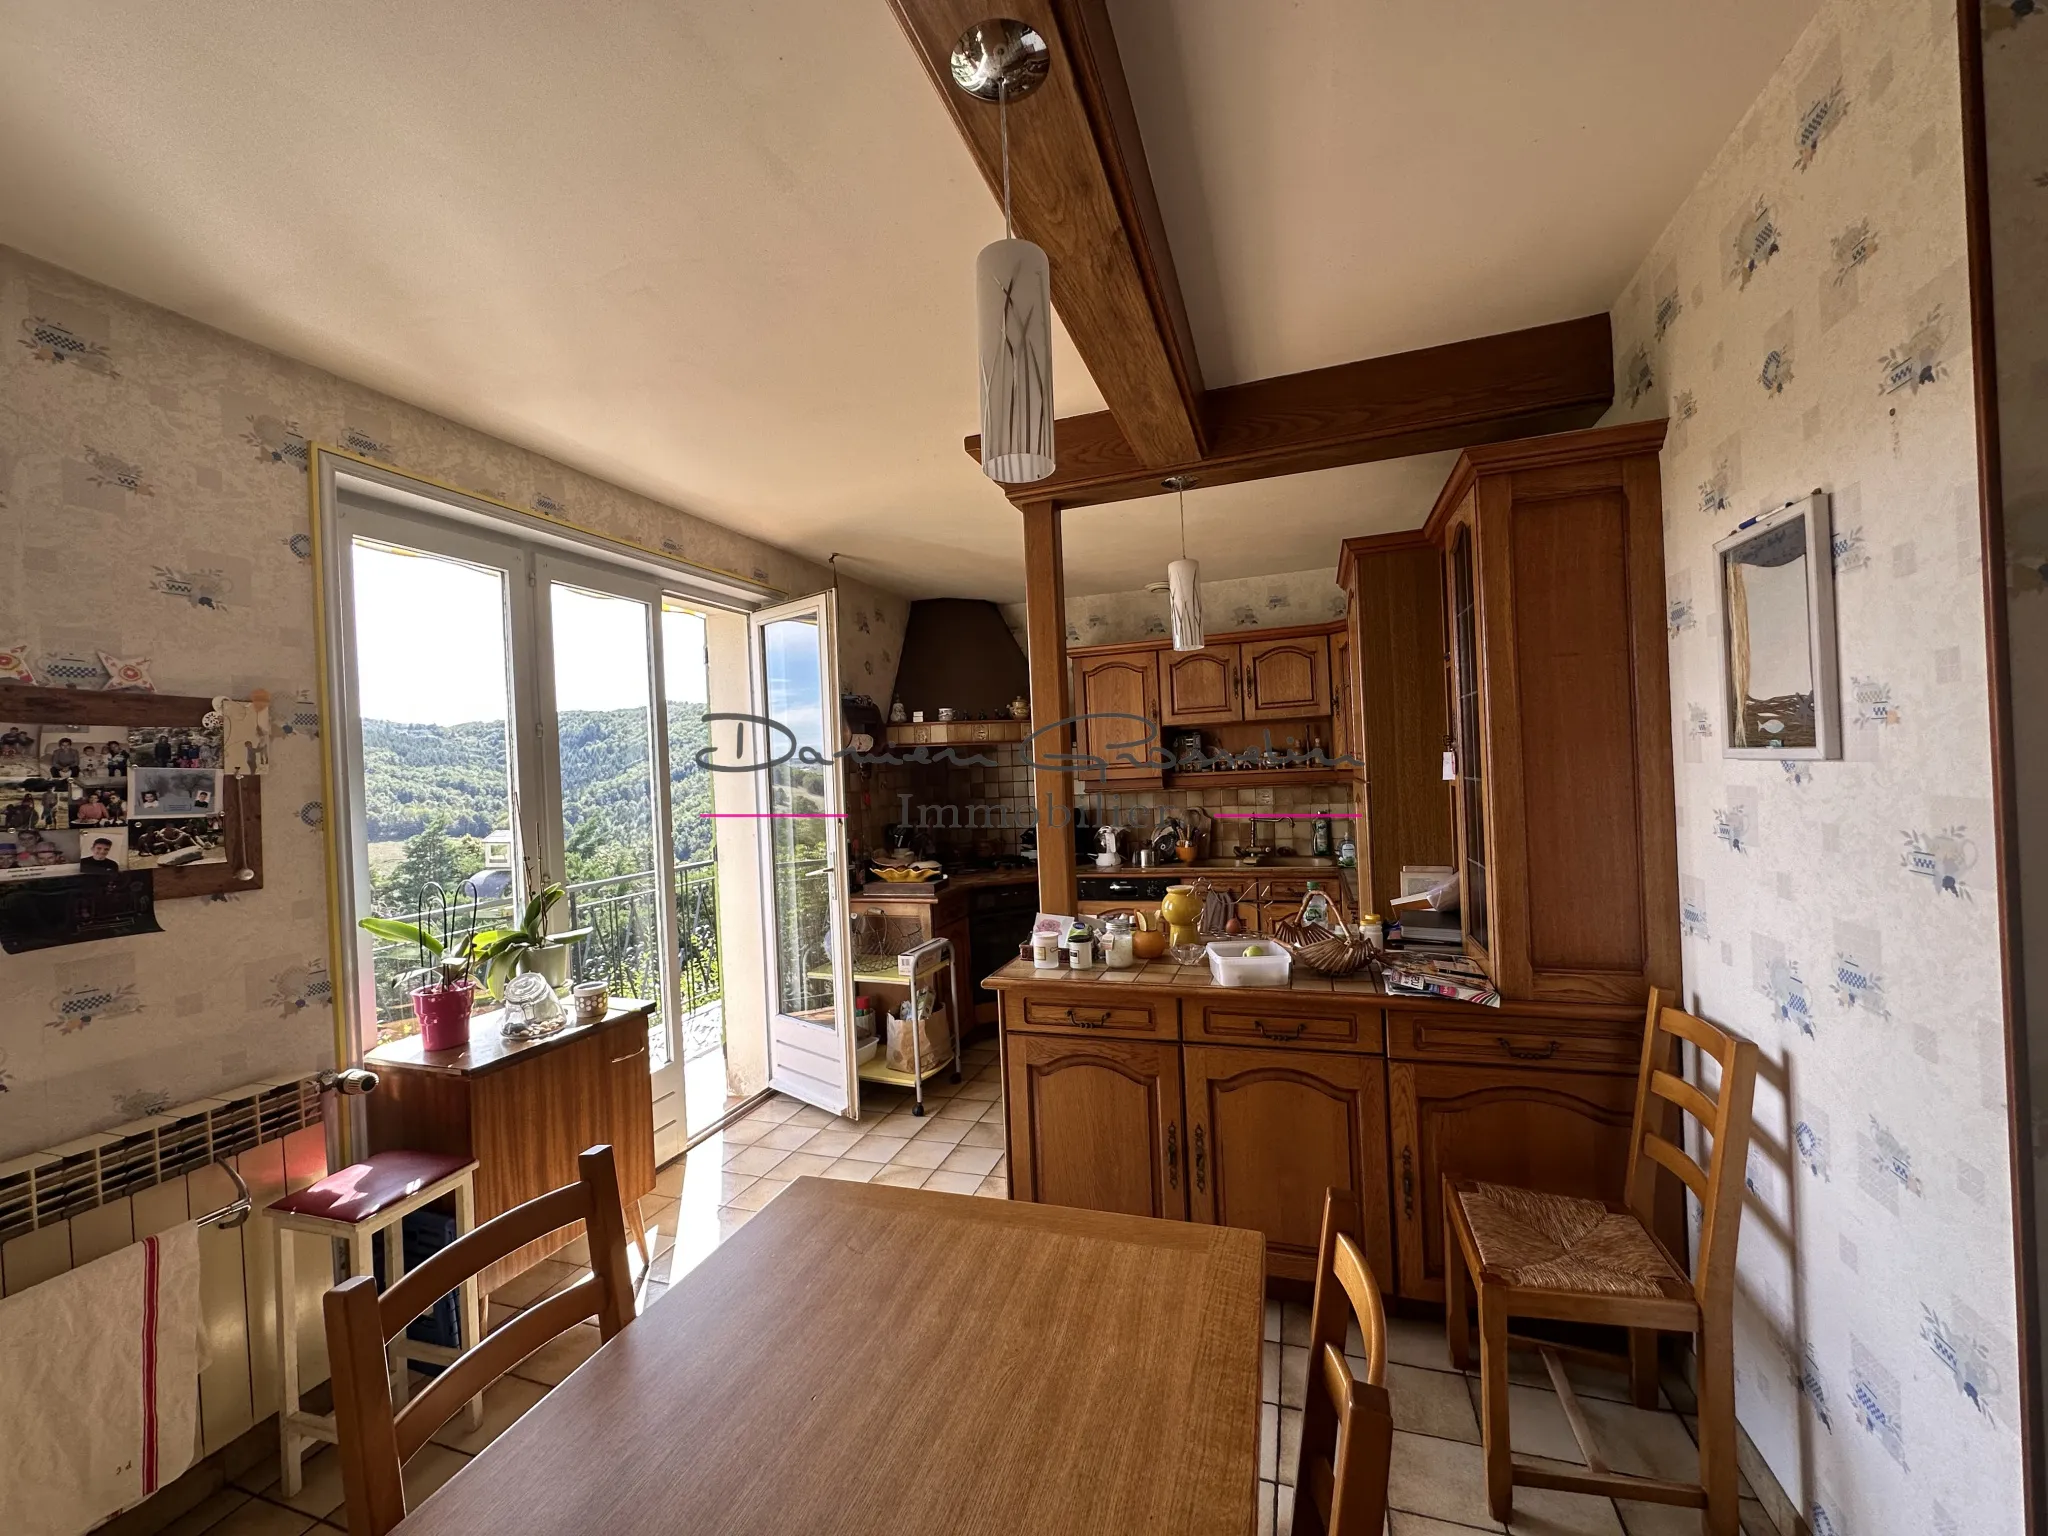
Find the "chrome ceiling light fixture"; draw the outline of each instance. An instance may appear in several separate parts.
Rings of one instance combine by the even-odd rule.
[[[1169,563],[1167,584],[1173,649],[1177,651],[1200,650],[1205,644],[1204,624],[1199,587],[1199,563],[1187,557],[1185,518],[1185,490],[1196,481],[1192,475],[1175,475],[1162,480],[1162,486],[1177,493],[1182,557]]]
[[[950,58],[954,85],[969,97],[998,104],[1005,238],[982,249],[977,262],[976,289],[979,347],[982,469],[988,477],[1002,484],[1030,483],[1049,477],[1055,470],[1049,262],[1037,244],[1013,236],[1008,150],[1007,105],[1037,89],[1050,74],[1049,50],[1042,36],[1021,20],[998,18],[979,22],[963,33]]]

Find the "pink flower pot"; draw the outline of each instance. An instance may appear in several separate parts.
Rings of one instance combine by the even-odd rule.
[[[411,994],[411,1000],[420,1025],[424,1050],[431,1052],[456,1051],[466,1048],[469,1038],[469,1026],[476,984],[467,981],[454,986],[437,985],[415,989]]]

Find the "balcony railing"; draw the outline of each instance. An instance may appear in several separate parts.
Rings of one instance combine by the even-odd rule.
[[[662,992],[660,935],[654,870],[567,885],[567,927],[593,930],[575,949],[571,969],[578,980],[602,980],[613,995],[659,1000]],[[686,1019],[698,1016],[723,996],[718,947],[715,859],[673,865],[678,922],[681,1004]],[[418,966],[417,950],[408,944],[380,942],[373,947],[380,1038],[393,1038],[414,1032],[408,975]],[[516,920],[510,897],[501,897],[478,904],[475,920],[482,926],[508,926]],[[666,1034],[657,1021],[649,1033],[657,1068],[667,1061]],[[410,922],[439,924],[439,909],[393,915]],[[470,908],[463,906],[456,921],[469,923]]]

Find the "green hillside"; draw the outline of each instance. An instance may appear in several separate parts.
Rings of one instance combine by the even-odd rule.
[[[499,722],[473,722],[443,726],[363,720],[368,840],[373,843],[404,842],[437,820],[450,838],[477,838],[510,824],[504,725]],[[573,879],[645,869],[652,863],[647,823],[647,718],[645,710],[565,711],[559,717],[566,822]],[[698,814],[711,808],[708,776],[695,766],[695,756],[709,742],[700,705],[670,703],[671,790],[676,857],[687,861],[711,856],[713,825]]]

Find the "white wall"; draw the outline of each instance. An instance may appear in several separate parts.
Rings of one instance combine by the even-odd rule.
[[[1614,309],[1619,397],[1613,420],[1670,416],[1663,461],[1685,986],[1690,1007],[1757,1040],[1765,1058],[1740,1258],[1738,1385],[1740,1420],[1820,1536],[2019,1532],[2021,1521],[2015,1317],[1988,719],[1954,7],[1928,0],[1828,0],[1663,235]],[[1737,523],[1819,486],[1833,493],[1845,761],[1805,764],[1729,760],[1721,756],[1719,606],[1710,547]]]

